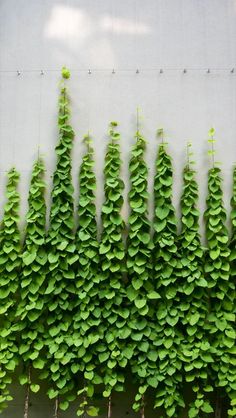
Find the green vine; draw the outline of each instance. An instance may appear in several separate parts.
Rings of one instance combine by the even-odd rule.
[[[231,213],[232,235],[230,245],[230,281],[235,284],[236,270],[236,167],[234,167],[233,174],[233,194],[231,200]],[[236,416],[236,374],[235,370],[236,362],[235,357],[236,351],[234,346],[228,352],[228,361],[230,365],[231,372],[230,379],[230,383],[227,390],[229,395],[231,409],[227,412],[231,416]],[[235,301],[235,292],[234,295],[234,301],[233,308],[231,314],[232,321],[235,323],[236,314]],[[234,328],[235,331],[235,325]]]
[[[0,274],[1,278],[0,297],[0,388],[0,412],[7,406],[7,402],[13,399],[9,391],[9,386],[12,381],[12,374],[18,363],[18,352],[17,337],[18,325],[16,321],[17,293],[19,290],[19,275],[21,262],[20,255],[21,246],[20,245],[20,235],[18,227],[19,217],[19,203],[20,199],[17,191],[17,187],[19,179],[19,174],[13,167],[8,173],[8,181],[6,191],[7,202],[4,209],[4,214],[0,230]]]
[[[124,389],[124,373],[121,368],[126,362],[122,355],[120,348],[120,339],[123,339],[127,330],[126,323],[129,313],[128,309],[124,305],[125,296],[124,275],[125,250],[123,240],[124,223],[120,214],[123,203],[123,198],[122,193],[124,188],[124,184],[120,177],[121,164],[119,142],[120,135],[116,130],[117,122],[111,122],[109,132],[109,142],[105,160],[104,174],[105,178],[105,201],[102,207],[102,224],[103,228],[99,250],[100,254],[100,281],[101,279],[99,297],[102,320],[101,339],[103,339],[98,348],[98,357],[100,364],[100,368],[105,388],[103,396],[110,398],[113,390],[120,391]],[[108,418],[111,414],[111,403],[109,400],[108,405]]]
[[[235,319],[235,286],[233,281],[230,276],[230,253],[228,245],[228,233],[225,225],[226,213],[223,203],[223,194],[221,186],[221,170],[212,159],[213,167],[209,170],[208,185],[207,210],[205,211],[206,235],[208,246],[205,262],[205,270],[206,278],[210,292],[210,306],[208,316],[209,342],[214,352],[214,362],[211,369],[211,377],[216,387],[225,387],[230,397],[234,395],[235,391],[235,369],[234,360],[231,354],[234,353],[235,335],[234,323]],[[210,130],[211,155],[215,154],[214,145],[214,130]],[[227,412],[230,416],[235,415],[235,407]],[[219,403],[219,398],[216,402]],[[233,403],[235,398],[233,397]]]
[[[94,405],[89,405],[88,398],[92,397],[94,393],[94,385],[101,383],[101,379],[97,373],[96,344],[99,340],[100,336],[98,331],[101,325],[101,311],[98,297],[99,293],[100,280],[98,275],[99,255],[97,235],[97,229],[95,199],[94,192],[96,188],[96,178],[93,169],[94,164],[92,142],[89,135],[85,137],[85,141],[87,148],[87,152],[84,156],[80,170],[79,180],[80,186],[80,194],[78,212],[79,218],[75,241],[76,251],[79,257],[78,262],[78,270],[76,274],[76,285],[78,297],[78,303],[75,307],[75,312],[73,318],[74,334],[75,356],[75,362],[71,367],[73,372],[81,371],[83,375],[83,386],[77,393],[82,396],[82,401],[77,412],[77,416],[84,416],[82,415],[94,416],[98,416],[98,410]]]
[[[182,375],[181,370],[182,364],[178,355],[178,350],[182,340],[182,334],[178,326],[179,318],[179,309],[180,297],[178,293],[179,280],[178,277],[181,265],[179,257],[177,253],[177,222],[174,208],[172,204],[172,166],[170,157],[166,151],[166,143],[162,140],[156,162],[156,172],[154,180],[154,199],[155,207],[154,230],[154,244],[153,261],[155,290],[161,297],[155,306],[156,318],[154,317],[155,328],[153,334],[153,342],[158,356],[156,364],[156,369],[152,370],[154,375],[151,381],[152,385],[157,388],[156,395],[155,407],[163,407],[168,417],[173,417],[178,415],[178,408],[184,406],[183,396],[180,390],[180,385],[182,388]]]
[[[10,388],[17,365],[21,366],[19,381],[25,388],[24,418],[29,418],[29,409],[32,393],[38,392],[40,388],[37,377],[47,380],[49,398],[53,400],[54,418],[59,418],[59,410],[67,410],[74,399],[78,404],[76,414],[81,417],[98,415],[97,398],[106,398],[106,418],[113,417],[113,393],[125,391],[129,373],[137,389],[132,408],[145,418],[147,404],[154,391],[154,406],[166,417],[179,417],[184,407],[184,388],[190,384],[193,393],[187,406],[189,418],[204,418],[215,411],[215,416],[222,416],[223,405],[222,398],[226,399],[228,417],[236,417],[236,312],[235,301],[236,255],[236,166],[233,172],[233,192],[231,200],[231,217],[232,235],[230,239],[226,226],[226,211],[224,207],[221,172],[215,159],[215,132],[212,127],[209,132],[210,155],[212,166],[208,173],[208,194],[204,216],[207,248],[202,247],[199,229],[198,186],[192,160],[191,143],[187,147],[187,162],[183,172],[183,189],[181,199],[181,231],[177,234],[177,219],[172,201],[173,169],[162,129],[157,130],[161,141],[155,164],[154,191],[154,218],[151,223],[148,218],[148,167],[145,160],[146,142],[139,129],[139,113],[137,109],[137,129],[129,163],[130,189],[128,194],[129,214],[127,231],[122,216],[124,185],[121,175],[120,135],[115,121],[110,123],[104,170],[104,201],[101,214],[102,224],[100,242],[98,236],[95,190],[94,153],[90,136],[85,137],[86,149],[79,172],[78,226],[75,230],[71,156],[74,136],[70,121],[69,100],[66,83],[70,76],[69,70],[63,66],[60,89],[58,122],[59,139],[55,149],[57,160],[53,178],[49,226],[46,233],[46,217],[44,165],[40,157],[34,164],[28,198],[28,209],[22,247],[18,225],[19,213],[18,173],[14,168],[9,171],[6,192],[7,201],[0,227],[0,413],[12,399]]]
[[[71,177],[71,151],[74,137],[74,133],[69,123],[69,102],[65,82],[62,80],[61,92],[59,100],[59,114],[58,118],[59,134],[59,141],[56,147],[57,163],[53,178],[52,201],[50,215],[50,222],[48,234],[46,240],[46,250],[48,255],[47,278],[46,276],[47,286],[45,291],[47,307],[45,331],[46,363],[44,370],[41,374],[42,378],[47,379],[50,386],[48,393],[50,399],[55,399],[55,418],[58,414],[58,407],[64,410],[68,407],[69,401],[74,400],[75,396],[72,392],[74,388],[73,372],[71,370],[71,362],[73,362],[74,355],[70,347],[74,344],[73,337],[68,331],[71,323],[71,317],[75,301],[76,290],[75,275],[73,266],[78,257],[75,251],[73,231],[74,222],[73,217],[73,189]]]
[[[127,241],[127,263],[128,283],[126,289],[129,310],[130,312],[128,321],[129,333],[129,342],[125,341],[125,346],[122,351],[127,360],[130,360],[131,369],[139,384],[139,390],[135,397],[135,402],[133,406],[135,410],[143,409],[144,414],[144,394],[148,386],[147,380],[148,374],[148,368],[150,361],[156,361],[156,354],[149,346],[149,339],[151,331],[150,320],[151,312],[150,301],[160,297],[154,290],[152,283],[152,243],[150,235],[150,223],[147,217],[148,211],[147,205],[148,199],[147,185],[148,169],[144,159],[146,143],[139,131],[136,132],[136,143],[133,148],[131,158],[129,164],[131,187],[129,194],[129,203],[131,210],[129,218],[129,229]]]
[[[32,367],[38,369],[43,369],[45,363],[43,359],[42,351],[44,347],[44,312],[45,270],[45,265],[47,261],[47,255],[44,247],[45,241],[45,229],[46,207],[44,198],[45,184],[43,180],[44,170],[44,165],[40,159],[34,164],[29,192],[28,203],[27,223],[22,258],[22,268],[20,298],[19,304],[17,310],[17,317],[19,318],[21,327],[19,353],[20,357],[23,362],[23,372],[20,376],[20,383],[26,386],[25,407],[25,413],[24,418],[28,417],[30,390],[35,393],[39,390],[40,386],[32,382]]]
[[[180,242],[181,262],[182,266],[181,273],[182,280],[179,285],[179,290],[181,297],[180,301],[181,325],[184,338],[179,348],[179,355],[183,363],[186,381],[192,383],[195,394],[195,398],[193,402],[189,404],[189,410],[188,414],[190,418],[199,417],[204,417],[206,412],[207,414],[214,411],[205,397],[205,392],[210,392],[214,389],[208,383],[208,367],[213,361],[208,340],[208,336],[205,327],[208,309],[208,305],[207,282],[204,277],[204,252],[200,241],[199,226],[199,210],[197,209],[198,193],[198,187],[195,177],[195,172],[191,165],[195,162],[191,159],[192,154],[191,149],[191,144],[187,145],[187,164],[184,169],[183,179],[184,181],[182,199],[181,197],[182,223],[182,228],[179,240]]]
[[[231,201],[231,215],[230,213],[232,228],[231,247],[232,252],[233,251],[235,247],[234,246],[236,242],[236,165],[233,170],[233,191]],[[234,275],[236,272],[234,270],[230,272]],[[233,259],[235,259],[234,257],[233,255]]]

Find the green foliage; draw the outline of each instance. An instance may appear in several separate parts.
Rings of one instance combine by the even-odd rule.
[[[71,401],[78,401],[77,416],[99,416],[96,399],[100,395],[109,399],[108,408],[110,412],[113,392],[125,390],[125,379],[129,370],[137,387],[133,408],[143,414],[148,392],[154,389],[155,396],[154,407],[162,410],[167,417],[178,417],[184,405],[182,385],[191,383],[194,398],[188,406],[188,418],[204,418],[213,411],[208,396],[214,389],[227,396],[229,401],[228,416],[236,416],[235,282],[236,272],[236,167],[233,173],[233,193],[231,201],[232,238],[228,237],[220,171],[215,160],[215,132],[212,127],[208,132],[212,167],[209,171],[207,206],[205,213],[207,248],[202,248],[199,230],[198,187],[191,157],[191,144],[187,148],[187,163],[183,173],[183,190],[181,200],[181,232],[177,234],[177,221],[172,200],[172,163],[167,151],[162,127],[156,133],[162,139],[157,158],[154,182],[154,221],[148,221],[148,169],[145,159],[146,143],[137,126],[136,140],[129,163],[130,189],[128,196],[130,210],[127,231],[122,216],[124,184],[121,177],[120,135],[117,131],[117,122],[110,122],[109,137],[104,166],[104,189],[105,199],[102,209],[102,230],[99,244],[95,201],[96,177],[94,171],[94,152],[89,134],[85,139],[87,149],[80,168],[79,178],[78,229],[74,229],[74,209],[71,170],[71,155],[74,133],[70,123],[69,101],[65,82],[70,76],[69,70],[63,66],[58,115],[59,139],[56,148],[57,163],[54,173],[48,234],[45,230],[46,217],[44,167],[40,158],[34,164],[28,199],[28,210],[22,250],[18,228],[19,214],[18,174],[14,168],[8,172],[7,199],[0,231],[0,413],[11,399],[9,388],[15,368],[20,362],[23,370],[19,378],[20,384],[26,386],[26,407],[30,392],[37,393],[41,387],[34,379],[34,369],[40,369],[40,377],[48,382],[48,397],[63,411],[68,409]]]
[[[68,68],[64,66],[63,68],[62,66],[62,70],[61,73],[63,78],[65,79],[69,79],[70,77],[70,72]]]
[[[207,327],[209,331],[209,342],[214,353],[214,363],[212,364],[211,373],[212,380],[215,386],[224,387],[233,400],[235,396],[235,358],[233,358],[235,339],[235,285],[233,276],[230,275],[230,253],[228,245],[228,233],[225,224],[226,216],[226,212],[223,205],[223,195],[221,187],[221,172],[219,168],[214,167],[209,170],[208,186],[207,209],[205,213],[206,233],[208,248],[204,265],[206,277],[210,291],[210,305],[207,320]]]
[[[123,333],[125,349],[123,348],[125,363],[130,362],[132,373],[136,378],[142,393],[137,393],[135,400],[134,409],[137,410],[143,406],[143,394],[142,389],[147,387],[148,366],[151,361],[154,354],[149,347],[149,338],[151,331],[152,320],[151,322],[152,312],[151,301],[161,297],[154,290],[152,282],[152,243],[150,235],[150,223],[147,217],[148,213],[148,198],[147,185],[148,169],[144,159],[146,143],[139,131],[136,132],[136,143],[133,148],[129,166],[131,188],[129,192],[129,204],[131,209],[129,219],[129,230],[127,240],[127,267],[128,281],[126,289],[128,303],[127,324],[124,335]]]
[[[93,169],[94,164],[93,151],[90,138],[88,135],[85,139],[87,151],[83,158],[79,176],[80,192],[78,212],[78,226],[75,239],[76,253],[79,257],[76,269],[76,289],[78,297],[74,310],[72,324],[74,329],[73,332],[75,360],[71,368],[76,375],[79,370],[83,376],[82,380],[84,387],[77,393],[84,398],[79,407],[80,414],[77,412],[78,417],[86,413],[91,416],[96,416],[90,414],[95,413],[96,408],[88,404],[88,398],[92,398],[94,391],[94,385],[100,380],[96,370],[99,363],[97,356],[97,349],[101,336],[99,331],[101,326],[101,310],[99,300],[100,279],[98,274],[99,252],[97,236],[97,229],[95,199],[94,193],[96,188],[96,178]]]
[[[230,270],[232,276],[236,276],[236,167],[234,167],[233,172],[233,188],[231,202],[231,211],[230,215],[231,221],[232,230],[232,234],[230,242],[230,251],[231,249],[230,255],[230,259],[231,263]]]
[[[1,223],[0,234],[0,275],[1,279],[0,296],[0,387],[0,412],[6,407],[8,401],[12,400],[9,391],[9,385],[12,380],[12,373],[18,363],[18,358],[17,335],[18,326],[15,320],[15,316],[17,303],[17,292],[19,289],[19,275],[21,262],[20,257],[20,235],[18,227],[19,215],[19,194],[17,191],[17,187],[19,179],[19,174],[13,167],[8,173],[8,181],[6,191],[7,201],[5,205],[3,219]]]
[[[71,400],[71,392],[74,386],[73,375],[71,368],[71,362],[73,361],[74,355],[70,347],[70,334],[67,333],[71,323],[71,317],[75,301],[74,295],[76,294],[75,274],[73,266],[78,257],[75,252],[75,248],[73,230],[74,223],[73,218],[73,188],[71,178],[71,151],[74,137],[74,133],[69,123],[69,101],[65,84],[62,82],[59,104],[58,127],[59,125],[59,140],[56,147],[57,163],[53,178],[52,201],[50,215],[50,223],[48,233],[46,240],[46,250],[48,255],[46,280],[47,284],[45,291],[45,301],[47,308],[45,315],[46,319],[44,338],[45,336],[46,358],[46,363],[43,371],[40,377],[48,379],[50,387],[48,393],[49,398],[59,397],[67,401]]]
[[[160,296],[160,298],[155,305],[155,315],[153,319],[155,325],[151,339],[156,353],[157,353],[156,368],[153,368],[153,376],[148,379],[148,383],[157,389],[155,407],[164,407],[167,417],[173,417],[178,415],[178,407],[183,407],[184,403],[181,391],[180,390],[182,379],[181,369],[182,365],[178,355],[178,349],[182,341],[183,336],[178,324],[180,320],[179,303],[180,305],[180,295],[178,292],[179,283],[178,276],[180,273],[181,262],[179,258],[177,246],[177,222],[174,208],[172,204],[172,167],[171,160],[166,151],[166,144],[162,142],[160,145],[159,152],[156,162],[156,172],[154,180],[154,199],[155,207],[154,230],[154,241],[153,262],[155,290]]]
[[[230,243],[230,282],[235,286],[236,268],[236,167],[234,167],[233,174],[233,192],[231,200],[231,217],[232,231],[232,235]],[[236,369],[235,371],[236,363],[236,352],[233,346],[232,349],[228,350],[227,357],[227,361],[229,361],[231,373],[229,377],[230,383],[227,387],[227,391],[229,395],[230,401],[230,408],[228,412],[229,416],[235,416],[236,412],[236,404],[235,400],[236,396]],[[234,297],[232,311],[228,316],[228,320],[231,318],[233,327],[235,332],[235,318],[236,312],[235,301],[235,292],[233,297]],[[227,335],[233,335],[232,331],[231,329],[231,333]],[[225,361],[226,359],[224,355]],[[234,287],[234,293],[235,289]]]
[[[181,297],[179,306],[182,332],[184,337],[179,348],[179,357],[181,358],[185,372],[185,380],[193,385],[194,392],[196,395],[193,402],[189,405],[189,417],[199,417],[204,416],[203,407],[206,409],[206,405],[208,401],[204,398],[204,390],[209,393],[212,389],[208,383],[208,366],[212,363],[213,359],[207,333],[205,327],[208,308],[207,282],[204,277],[204,252],[200,241],[199,226],[199,212],[197,208],[198,194],[198,187],[195,178],[195,171],[190,167],[191,159],[191,146],[188,144],[188,163],[184,169],[183,178],[184,182],[181,203],[181,208],[182,214],[181,218],[182,224],[181,233],[179,239],[179,245],[181,257],[181,275],[182,279],[179,285],[179,290]]]
[[[123,390],[124,374],[118,367],[122,358],[120,348],[120,339],[122,339],[126,328],[126,323],[128,311],[124,306],[125,296],[125,288],[123,275],[124,271],[125,251],[123,240],[124,223],[121,216],[121,210],[123,203],[123,198],[122,193],[124,188],[124,184],[120,177],[121,163],[119,141],[120,135],[116,130],[117,122],[111,122],[109,132],[109,141],[105,159],[104,175],[105,179],[104,192],[105,190],[105,201],[102,207],[102,225],[103,229],[99,248],[100,258],[100,284],[99,299],[102,318],[102,326],[99,330],[99,335],[103,340],[97,348],[99,355],[100,367],[105,388],[103,395],[106,397],[110,396],[112,390]]]
[[[30,187],[28,201],[28,211],[26,221],[27,223],[22,258],[22,271],[20,285],[20,299],[16,314],[19,320],[21,330],[20,337],[19,353],[20,357],[23,362],[23,374],[20,375],[20,383],[28,385],[31,381],[31,368],[43,369],[44,365],[44,361],[42,353],[44,346],[44,322],[45,298],[44,294],[45,290],[45,265],[47,261],[47,255],[45,249],[45,233],[46,207],[44,198],[45,184],[43,180],[44,170],[43,162],[39,159],[34,165]],[[37,386],[30,384],[31,391],[36,391]]]

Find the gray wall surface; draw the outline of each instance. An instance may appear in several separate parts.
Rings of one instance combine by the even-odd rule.
[[[192,141],[195,154],[197,175],[200,186],[200,209],[204,211],[207,188],[207,174],[210,164],[208,153],[207,132],[211,126],[215,126],[217,143],[217,160],[221,161],[224,181],[225,203],[229,211],[232,182],[232,167],[236,157],[236,0],[39,0],[0,0],[0,174],[1,216],[4,199],[4,189],[6,181],[6,172],[13,164],[20,171],[21,211],[23,216],[27,208],[27,193],[32,165],[37,156],[38,148],[43,155],[47,166],[48,198],[51,190],[51,175],[55,166],[54,148],[57,141],[57,104],[60,69],[64,64],[71,69],[71,78],[68,82],[72,109],[72,122],[76,135],[73,153],[73,178],[76,187],[79,167],[84,150],[82,139],[89,129],[93,137],[96,154],[97,194],[97,207],[100,214],[103,195],[103,161],[107,138],[107,127],[110,120],[117,120],[120,125],[122,153],[124,163],[122,173],[126,183],[126,194],[129,188],[127,163],[136,128],[136,108],[140,107],[142,132],[148,141],[147,158],[150,169],[150,192],[152,188],[152,177],[158,142],[155,133],[160,126],[164,127],[174,165],[174,202],[178,211],[183,166],[185,162],[185,145],[188,140]],[[32,418],[52,417],[46,398],[36,396],[32,406]],[[18,392],[17,397],[3,417],[22,417],[23,394]],[[127,203],[122,211],[127,220]],[[75,415],[64,413],[60,416],[71,417]],[[123,416],[117,408],[117,417]],[[150,418],[158,415],[150,413]]]

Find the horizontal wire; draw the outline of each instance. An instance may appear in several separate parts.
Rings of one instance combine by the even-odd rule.
[[[185,73],[189,71],[201,71],[199,72],[206,71],[204,72],[219,71],[236,72],[236,63],[235,66],[227,67],[182,67],[184,68],[178,67],[158,67],[142,68],[138,67],[134,68],[103,68],[79,68],[75,69],[75,68],[70,69],[70,72],[86,72],[90,74],[93,72],[110,72],[114,74],[116,72],[132,72],[139,73],[137,72],[156,71],[162,72],[167,71],[181,71]],[[51,72],[60,73],[61,69],[30,69],[19,68],[15,70],[0,69],[0,73],[15,73],[19,75],[23,73],[38,73],[43,76],[46,72]]]

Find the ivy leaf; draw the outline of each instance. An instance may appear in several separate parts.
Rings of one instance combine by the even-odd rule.
[[[87,415],[91,416],[93,417],[98,416],[99,412],[99,409],[93,406],[89,406],[87,409]]]
[[[137,308],[139,309],[143,308],[146,304],[146,300],[144,299],[136,299],[134,302]]]
[[[209,413],[213,413],[214,411],[210,404],[208,402],[204,402],[202,406],[201,405],[201,410],[204,412]]]
[[[60,402],[59,406],[62,411],[63,409],[63,411],[67,410],[69,406],[69,402],[67,401],[63,401],[65,402]]]
[[[196,324],[198,321],[200,317],[200,315],[197,311],[195,314],[191,315],[190,320],[190,325],[192,325],[192,326]]]
[[[25,265],[29,265],[30,264],[35,260],[36,256],[36,252],[32,252],[30,253],[24,253],[22,258]]]
[[[142,233],[142,234],[140,233],[139,235],[140,241],[144,243],[144,244],[148,244],[150,240],[150,235],[147,233]]]
[[[157,207],[156,210],[156,216],[162,220],[166,218],[170,210],[171,209],[167,206],[162,206],[164,207]]]
[[[227,330],[226,328],[225,334],[230,338],[235,339],[236,338],[236,334],[235,330],[231,329],[232,330]]]
[[[37,384],[30,384],[30,388],[33,393],[37,393],[40,389],[40,386]]]

